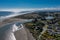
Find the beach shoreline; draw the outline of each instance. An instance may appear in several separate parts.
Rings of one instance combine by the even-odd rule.
[[[16,38],[16,40],[29,40],[31,38],[31,40],[33,40],[33,38],[31,38],[33,36],[30,34],[30,32],[28,32],[28,30],[25,27],[20,30],[17,31],[14,34]],[[4,26],[14,22],[18,22],[19,21],[19,22],[22,22],[27,19],[17,19],[17,18],[12,18],[4,21],[6,21],[0,22],[0,28],[2,28]],[[29,35],[28,34],[29,34]],[[30,36],[31,35],[31,36]],[[29,37],[28,37],[29,36]]]

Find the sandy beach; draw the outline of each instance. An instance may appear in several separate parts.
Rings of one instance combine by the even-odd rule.
[[[14,34],[16,38],[16,40],[36,40],[34,38],[27,28],[25,28],[25,26],[20,30],[15,32]],[[5,25],[9,24],[10,23],[20,21],[18,22],[23,22],[24,19],[10,19],[7,21],[0,22],[0,28],[4,26]]]
[[[24,27],[24,28],[16,32],[15,31],[15,36],[17,40],[36,40],[34,38],[27,28]]]

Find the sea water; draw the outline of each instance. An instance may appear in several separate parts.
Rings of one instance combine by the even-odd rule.
[[[20,26],[21,27],[14,25],[16,24],[12,23],[7,25],[6,25],[1,28],[0,29],[0,40],[16,40],[14,33],[16,31],[22,29],[21,25],[23,24],[19,24]]]
[[[5,11],[0,11],[0,22],[1,22],[6,19],[16,16],[21,15],[28,13],[31,13],[29,12],[25,12],[23,11],[17,12]],[[23,12],[23,13],[22,14],[22,12]]]

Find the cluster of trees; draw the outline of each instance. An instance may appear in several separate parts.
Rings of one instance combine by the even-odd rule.
[[[37,18],[36,18],[31,22],[25,23],[25,25],[33,35],[36,39],[40,34],[42,32],[43,28],[45,25],[45,24],[40,21],[39,22]]]

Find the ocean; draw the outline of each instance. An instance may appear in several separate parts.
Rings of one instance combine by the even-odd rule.
[[[0,28],[0,40],[16,40],[14,33],[14,32],[19,30],[23,28],[23,25],[21,23],[17,22],[12,22],[14,23],[11,23],[7,25],[7,24],[4,26]],[[18,26],[16,26],[17,23]],[[16,24],[15,25],[15,23],[16,23]]]
[[[5,11],[0,11],[0,22],[1,22],[6,19],[16,16],[28,13],[29,12],[20,11],[22,12],[17,12]]]
[[[0,11],[0,16],[4,16],[12,14],[14,12],[4,11]]]
[[[9,18],[20,15],[26,14],[32,12],[30,11],[22,11],[18,12],[6,11],[0,11],[0,22],[8,18]]]

